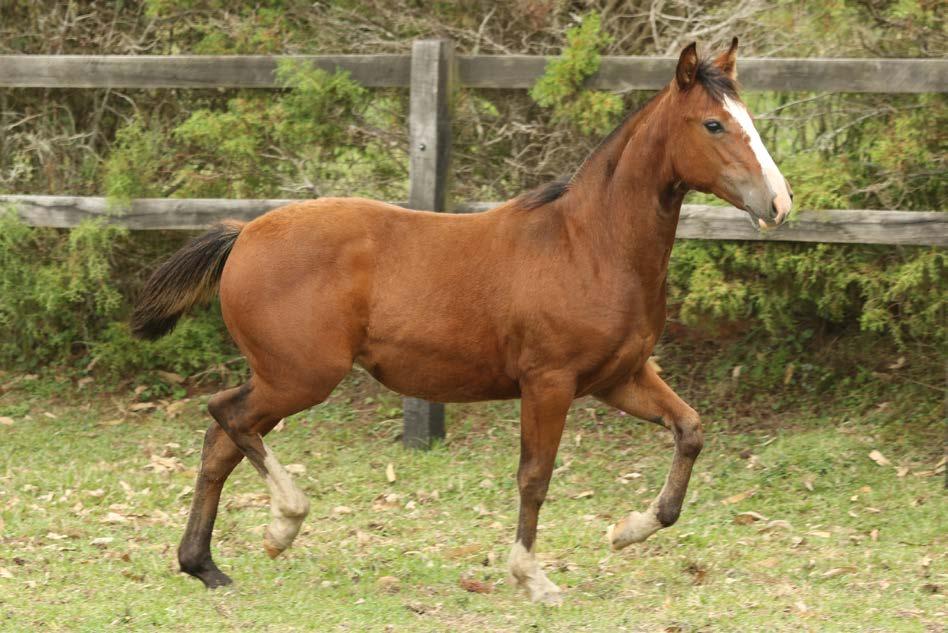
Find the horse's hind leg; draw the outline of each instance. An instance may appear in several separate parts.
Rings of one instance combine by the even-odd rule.
[[[213,561],[210,550],[210,543],[224,481],[244,456],[216,422],[210,426],[205,435],[200,471],[197,476],[187,526],[178,550],[178,557],[181,570],[199,579],[209,588],[230,584],[230,578],[220,570]],[[269,428],[260,428],[259,433],[266,434],[273,426],[268,424]]]
[[[268,431],[283,417],[319,402],[331,391],[332,386],[316,398],[297,393],[297,398],[286,398],[294,392],[276,391],[255,376],[251,381],[241,387],[216,394],[208,404],[209,411],[239,450],[251,463],[265,480],[271,496],[272,520],[265,533],[264,548],[270,557],[276,557],[293,542],[309,509],[309,502],[262,439],[262,431]]]

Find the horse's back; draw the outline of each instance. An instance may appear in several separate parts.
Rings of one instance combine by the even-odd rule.
[[[245,225],[223,271],[220,294],[222,310],[228,329],[257,372],[305,372],[307,363],[333,362],[351,364],[355,359],[383,382],[400,391],[444,399],[472,399],[510,395],[513,387],[505,377],[498,323],[504,312],[502,257],[497,257],[489,218],[411,211],[381,202],[357,198],[329,198],[284,205]],[[411,368],[438,365],[440,371],[425,371],[423,383]],[[267,367],[268,358],[291,359],[288,367]],[[466,375],[473,368],[479,369],[477,379]]]

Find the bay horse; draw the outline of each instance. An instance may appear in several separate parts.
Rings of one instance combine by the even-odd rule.
[[[545,497],[570,403],[588,394],[631,415],[665,426],[674,434],[675,452],[663,489],[646,510],[629,514],[609,529],[609,542],[618,550],[676,522],[703,436],[699,415],[667,386],[647,361],[664,327],[667,271],[683,197],[690,190],[709,192],[748,212],[762,229],[782,223],[790,211],[792,193],[761,141],[736,87],[736,37],[728,50],[713,60],[699,60],[694,42],[681,52],[672,82],[605,139],[568,182],[551,184],[480,214],[456,215],[406,210],[389,204],[359,198],[328,198],[289,204],[247,223],[225,222],[187,245],[159,267],[147,282],[132,317],[132,332],[151,340],[168,333],[187,309],[219,292],[223,320],[253,372],[245,385],[214,394],[207,407],[215,422],[207,429],[189,519],[177,554],[181,569],[211,588],[232,582],[211,559],[210,543],[223,483],[240,460],[246,456],[270,488],[272,517],[262,545],[272,558],[292,544],[310,503],[262,439],[281,419],[324,401],[356,362],[394,392],[442,403],[521,398],[521,451],[517,477],[520,498],[519,521],[508,564],[511,577],[536,601],[558,603],[562,594],[538,566],[534,553],[538,514]]]

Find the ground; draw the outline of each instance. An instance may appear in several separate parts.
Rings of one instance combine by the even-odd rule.
[[[590,400],[578,401],[571,412],[537,542],[548,575],[566,591],[561,607],[531,605],[506,582],[505,563],[516,522],[517,402],[451,406],[447,442],[428,452],[405,451],[397,441],[400,401],[357,372],[324,405],[290,419],[268,442],[311,499],[312,510],[294,547],[272,562],[260,546],[269,511],[265,485],[245,462],[238,467],[225,489],[214,542],[216,561],[236,581],[232,587],[211,592],[178,571],[174,552],[184,525],[207,416],[206,395],[192,392],[184,403],[118,391],[105,396],[93,382],[69,387],[18,376],[0,394],[0,630],[180,630],[365,631],[942,631],[946,620],[946,517],[942,426],[936,422],[909,423],[883,406],[854,415],[796,412],[754,422],[727,420],[705,409],[706,440],[679,524],[617,554],[607,550],[605,528],[630,510],[643,509],[661,485],[671,456],[670,435],[654,425],[638,422]]]

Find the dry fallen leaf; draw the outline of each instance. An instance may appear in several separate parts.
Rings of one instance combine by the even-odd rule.
[[[395,593],[399,591],[400,587],[400,583],[399,579],[393,576],[381,576],[376,582],[380,589],[388,593]]]
[[[762,532],[777,529],[781,529],[789,531],[792,531],[792,525],[788,521],[779,519],[777,520],[771,520],[765,525],[758,529]]]
[[[594,490],[586,490],[572,496],[573,499],[580,499],[589,498],[594,495]]]
[[[814,530],[807,533],[809,535],[821,538],[831,538],[832,535],[831,532],[818,530]]]
[[[165,409],[166,414],[170,417],[174,417],[181,412],[188,403],[188,399],[183,399],[170,403]]]
[[[752,489],[733,495],[720,501],[724,505],[735,504],[747,499],[754,495],[757,491],[757,488],[752,488]]]
[[[764,516],[754,511],[745,511],[734,516],[734,523],[741,525],[748,525],[755,522],[768,519]]]
[[[293,463],[285,465],[285,470],[289,473],[296,475],[301,475],[305,473],[306,469],[305,465],[298,463]]]
[[[385,472],[387,481],[390,483],[394,483],[396,480],[396,475],[395,471],[394,464],[390,462],[387,466]]]
[[[843,575],[849,573],[857,572],[857,568],[853,566],[848,566],[846,567],[834,568],[827,571],[820,575],[823,578],[831,578]]]
[[[0,424],[4,425],[5,426],[10,426],[14,424],[14,422],[13,418],[5,416],[0,416]]]
[[[448,558],[455,559],[459,559],[468,557],[481,551],[481,548],[479,544],[469,544],[467,545],[459,546],[448,549],[445,553]]]
[[[129,410],[137,412],[156,408],[158,406],[152,402],[139,402],[133,404],[129,406]]]
[[[880,451],[876,450],[872,450],[868,455],[870,459],[871,459],[880,466],[889,466],[891,463]]]
[[[494,588],[493,584],[462,576],[459,581],[460,587],[469,592],[476,593],[487,594],[492,593]]]

